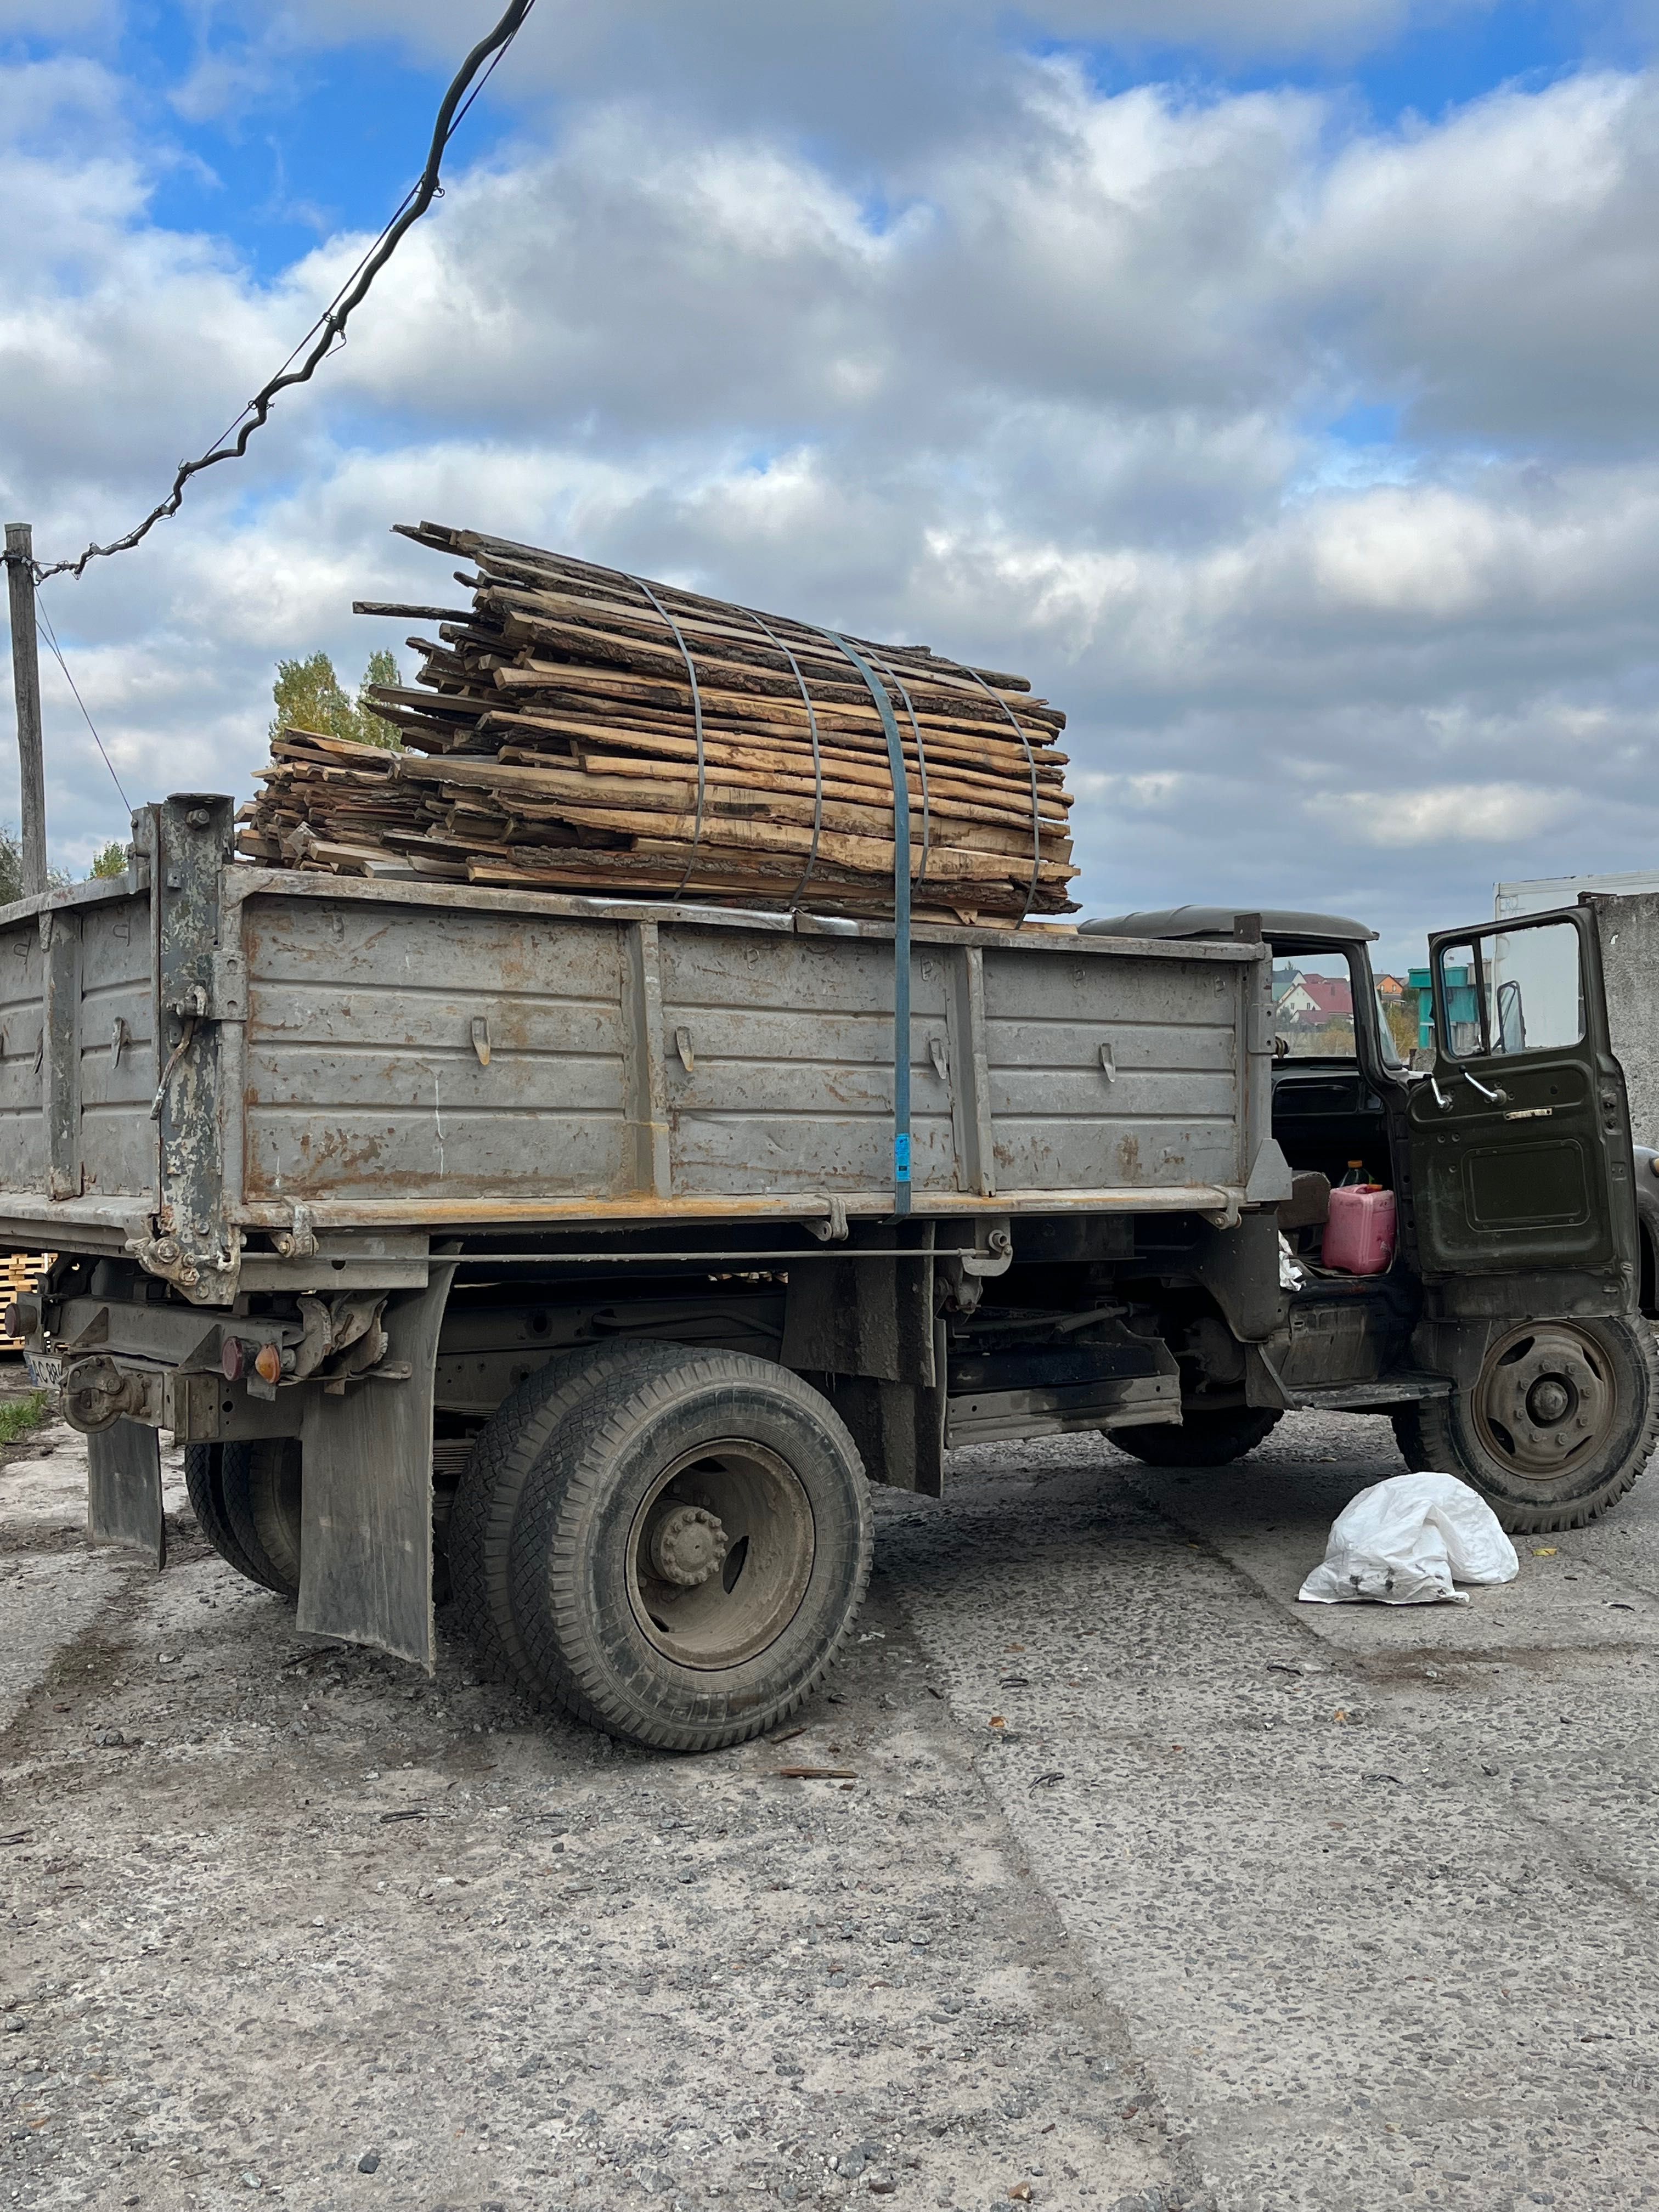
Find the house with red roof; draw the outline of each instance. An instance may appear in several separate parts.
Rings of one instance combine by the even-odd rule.
[[[1336,1019],[1352,1018],[1352,987],[1346,979],[1298,973],[1279,1000],[1277,1010],[1279,1018],[1306,1027],[1322,1026]]]

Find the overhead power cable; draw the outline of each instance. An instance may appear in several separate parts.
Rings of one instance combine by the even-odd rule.
[[[441,164],[451,138],[532,11],[536,0],[513,0],[492,30],[471,50],[449,87],[437,114],[425,168],[380,235],[324,312],[276,374],[255,395],[208,453],[179,465],[168,495],[126,535],[106,544],[91,544],[78,559],[35,566],[37,583],[64,573],[79,578],[91,561],[134,548],[161,520],[177,514],[191,478],[222,461],[243,456],[252,434],[265,423],[273,399],[286,388],[308,381],[325,358],[344,337],[347,323],[404,236],[441,192]]]
[[[132,812],[131,805],[118,775],[75,682],[45,608],[37,605],[38,617],[44,628],[49,648],[56,659],[88,726],[94,743],[114,782],[124,805],[129,813]]]

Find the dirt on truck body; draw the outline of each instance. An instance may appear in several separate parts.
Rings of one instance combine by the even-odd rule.
[[[58,1253],[49,1281],[15,1308],[33,1369],[90,1441],[92,1532],[163,1556],[157,1431],[176,1435],[202,1528],[238,1571],[294,1597],[301,1627],[432,1663],[434,1596],[448,1589],[486,1666],[611,1733],[671,1749],[710,1748],[772,1727],[814,1689],[857,1614],[872,1543],[866,1477],[938,1496],[953,1446],[1094,1428],[1150,1460],[1211,1465],[1245,1454],[1291,1407],[1387,1413],[1411,1462],[1462,1472],[1515,1528],[1581,1522],[1617,1498],[1647,1459],[1658,1416],[1622,1079],[1609,1047],[1593,920],[1579,910],[1434,941],[1438,1050],[1432,1066],[1402,1067],[1377,1017],[1361,924],[1192,909],[1063,930],[924,927],[258,868],[232,859],[230,800],[185,793],[138,813],[128,873],[0,910],[0,1249]],[[1276,1059],[1271,960],[1335,951],[1354,975],[1355,1056],[1330,1065]],[[1322,1265],[1320,1226],[1361,1127],[1399,1224],[1388,1265],[1364,1276]]]

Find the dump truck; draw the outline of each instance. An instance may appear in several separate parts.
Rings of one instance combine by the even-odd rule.
[[[231,799],[184,793],[135,815],[128,872],[0,908],[0,1249],[58,1255],[9,1322],[89,1448],[89,1532],[165,1562],[159,1432],[178,1440],[197,1522],[229,1565],[293,1601],[301,1630],[434,1663],[436,1603],[449,1602],[488,1668],[583,1722],[665,1750],[717,1747],[775,1726],[815,1689],[855,1618],[871,1564],[870,1479],[939,1497],[956,1447],[1092,1430],[1148,1461],[1210,1467],[1243,1455],[1296,1407],[1389,1415],[1408,1462],[1464,1474],[1514,1529],[1577,1524],[1616,1499],[1648,1458],[1659,1415],[1622,1078],[1608,1047],[1595,929],[1582,909],[1436,939],[1433,968],[1475,975],[1479,1013],[1425,1066],[1402,1066],[1376,1009],[1364,925],[1327,917],[1192,909],[1063,927],[948,927],[269,868],[234,859]],[[1353,1048],[1346,1059],[1285,1059],[1269,988],[1273,958],[1323,948],[1352,975]],[[1322,1265],[1319,1228],[1332,1184],[1357,1155],[1396,1194],[1399,1240],[1387,1267],[1361,1277]]]

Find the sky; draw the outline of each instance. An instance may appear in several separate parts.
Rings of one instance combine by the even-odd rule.
[[[46,586],[40,603],[131,802],[199,787],[247,793],[265,750],[275,661],[326,648],[348,681],[410,627],[353,617],[352,598],[453,596],[447,567],[389,530],[423,516],[527,539],[778,611],[1021,671],[1067,712],[1081,905],[1093,914],[1211,900],[1357,913],[1382,931],[1384,962],[1419,959],[1424,931],[1490,915],[1495,881],[1659,866],[1659,0],[543,0],[451,149],[445,195],[383,276],[338,355],[137,550]],[[130,528],[284,358],[419,170],[442,86],[499,0],[0,0],[0,485],[46,560]],[[127,813],[56,663],[42,668],[52,857],[79,872]],[[16,820],[15,763],[0,744],[0,817]]]

